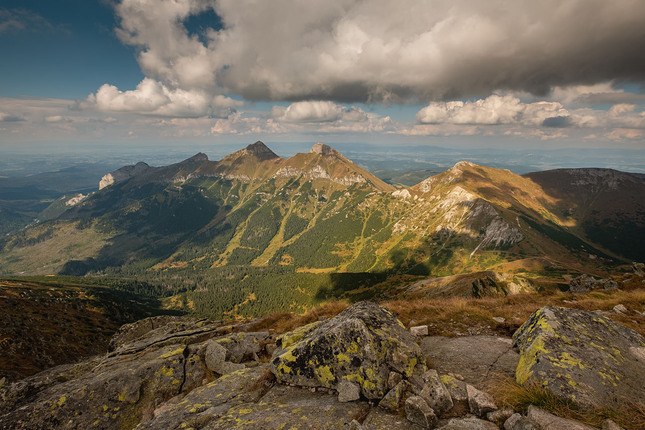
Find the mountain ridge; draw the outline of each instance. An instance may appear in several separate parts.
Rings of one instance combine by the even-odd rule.
[[[0,255],[0,273],[13,273],[129,276],[175,286],[186,284],[182,304],[208,300],[196,291],[219,291],[222,312],[234,309],[281,309],[287,306],[308,306],[331,294],[350,294],[347,288],[361,290],[352,278],[372,283],[399,276],[437,277],[489,271],[504,272],[523,277],[533,284],[546,277],[556,284],[567,282],[564,277],[587,273],[605,277],[615,265],[645,258],[640,249],[614,241],[599,240],[611,233],[604,230],[605,218],[611,214],[617,222],[632,221],[637,237],[645,218],[638,199],[641,190],[637,184],[616,201],[617,192],[599,194],[596,203],[606,216],[595,219],[566,207],[568,189],[588,173],[580,172],[567,186],[548,183],[547,179],[562,172],[520,176],[508,171],[462,162],[409,188],[395,189],[359,167],[327,145],[315,144],[311,151],[283,159],[259,141],[216,162],[201,154],[170,166],[156,167],[95,192],[56,218],[3,239]],[[278,279],[292,279],[299,289],[280,293],[280,299],[274,299]],[[600,219],[589,231],[588,220]]]

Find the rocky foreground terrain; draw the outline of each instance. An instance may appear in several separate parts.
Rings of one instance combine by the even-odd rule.
[[[113,337],[109,353],[77,363],[59,366],[3,387],[0,382],[0,428],[13,429],[181,429],[302,429],[424,429],[589,429],[585,424],[559,418],[534,405],[514,410],[501,402],[491,387],[504,378],[513,378],[527,390],[540,393],[575,410],[619,410],[626,405],[642,410],[645,397],[645,340],[641,335],[595,312],[547,306],[536,311],[511,338],[488,336],[453,338],[426,336],[427,326],[406,328],[390,310],[369,302],[359,302],[337,315],[277,336],[270,331],[254,332],[249,324],[228,325],[203,319],[165,316],[148,318],[122,327]],[[622,428],[608,419],[600,423],[603,429]]]

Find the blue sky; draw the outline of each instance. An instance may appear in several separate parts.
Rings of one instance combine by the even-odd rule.
[[[225,0],[62,0],[55,1],[5,0],[0,8],[0,149],[4,151],[37,144],[92,146],[121,145],[137,146],[153,143],[223,145],[253,142],[363,142],[394,146],[401,144],[543,148],[585,148],[645,149],[645,2],[630,0],[546,0],[542,2],[465,0],[457,3],[446,0],[419,0],[407,6],[384,0],[330,0],[326,2]]]

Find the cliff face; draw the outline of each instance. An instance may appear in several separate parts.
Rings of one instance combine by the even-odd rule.
[[[114,184],[117,183],[122,182],[133,177],[140,175],[147,171],[150,167],[149,165],[143,162],[139,162],[135,165],[131,165],[122,167],[118,169],[113,172],[107,174],[102,177],[99,183],[99,190]]]

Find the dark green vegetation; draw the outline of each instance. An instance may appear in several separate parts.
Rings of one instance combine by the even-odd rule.
[[[38,220],[42,221],[56,218],[72,206],[64,204],[79,194],[85,195],[98,189],[98,182],[103,174],[102,172],[105,166],[87,165],[79,165],[52,172],[42,173],[24,177],[0,177],[0,236],[16,231]]]
[[[12,381],[58,364],[73,362],[83,357],[106,352],[110,338],[116,329],[123,324],[161,313],[159,300],[151,296],[164,292],[140,282],[130,282],[123,280],[78,279],[67,277],[35,277],[31,278],[0,280],[0,351],[0,376]]]
[[[282,160],[259,141],[215,163],[201,154],[171,166],[144,169],[93,194],[61,213],[51,207],[52,219],[0,240],[0,274],[66,274],[112,283],[114,279],[128,279],[121,288],[163,298],[165,306],[218,318],[246,317],[287,310],[299,313],[329,298],[363,299],[391,297],[397,283],[410,283],[424,277],[447,276],[489,271],[519,275],[533,289],[565,283],[564,276],[588,273],[607,277],[617,265],[645,258],[639,245],[645,228],[643,201],[645,182],[631,175],[607,170],[579,169],[564,177],[559,170],[524,176],[465,162],[409,188],[396,190],[327,146],[316,144],[310,153]]]

